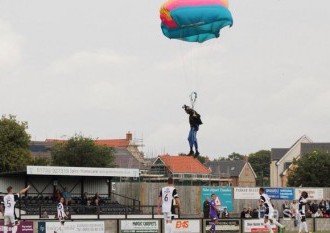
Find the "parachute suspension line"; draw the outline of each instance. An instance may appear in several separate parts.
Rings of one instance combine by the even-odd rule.
[[[181,70],[184,80],[187,91],[191,91],[189,84],[189,78],[187,64],[187,59],[185,58],[185,54],[184,50],[185,51],[183,43],[179,43],[179,47],[180,47],[179,51],[181,58],[181,64],[182,68]]]
[[[197,99],[197,90],[196,90],[198,86],[200,75],[199,58],[200,48],[202,44],[203,43],[194,44],[196,43],[186,43],[183,41],[178,41],[179,43],[180,51],[181,53],[182,71],[186,85],[187,92],[191,94],[189,95],[191,107],[194,109],[195,104]],[[184,30],[180,30],[180,38],[184,38],[185,36]]]
[[[193,92],[190,94],[190,99],[191,107],[193,110],[197,99],[197,92]]]
[[[181,72],[183,76],[183,80],[185,84],[185,93],[190,93],[195,90],[195,79],[196,79],[194,71],[194,66],[195,68],[194,62],[192,58],[192,46],[191,44],[183,43],[179,43],[180,49],[181,58],[182,66]]]

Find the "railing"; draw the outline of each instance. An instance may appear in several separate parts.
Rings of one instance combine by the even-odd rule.
[[[131,215],[137,215],[141,216],[144,215],[148,215],[148,218],[155,218],[157,214],[157,206],[139,206],[137,209],[137,206],[130,206],[118,204],[103,204],[99,206],[88,206],[79,204],[73,205],[65,206],[65,211],[69,218],[70,219],[76,219],[85,218],[84,216],[91,218],[100,219],[116,217],[121,216],[120,218],[127,218]],[[51,204],[29,204],[27,205],[21,202],[17,202],[16,207],[18,210],[18,217],[22,219],[28,219],[32,218],[36,219],[49,218],[56,218],[57,212],[57,206],[55,203]]]
[[[107,203],[114,202],[112,203],[119,202],[126,205],[133,206],[138,209],[141,204],[140,200],[139,200],[129,197],[119,194],[112,192],[108,194],[100,194],[101,199]],[[44,199],[47,198],[47,200],[53,200],[53,193],[35,193],[29,192],[29,196],[24,196],[20,199],[23,200],[29,200],[34,201],[38,203],[40,199]],[[81,194],[79,193],[72,193],[71,196],[72,201],[77,203],[80,204],[82,203]],[[90,197],[91,199],[94,197]]]

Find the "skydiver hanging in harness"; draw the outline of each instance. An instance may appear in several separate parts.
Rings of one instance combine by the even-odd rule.
[[[186,105],[182,106],[185,111],[189,116],[190,131],[189,132],[188,138],[190,149],[190,153],[189,151],[188,155],[194,155],[196,158],[200,154],[198,150],[197,135],[197,131],[199,130],[199,126],[204,123],[202,123],[200,114],[197,113],[194,109],[194,104],[197,98],[197,93],[195,92],[193,92],[190,96],[192,107],[190,107]],[[195,151],[194,153],[193,147],[195,147]]]

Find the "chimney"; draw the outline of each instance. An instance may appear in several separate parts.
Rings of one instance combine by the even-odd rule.
[[[248,160],[248,155],[245,155],[243,158],[243,159],[247,164]]]
[[[132,141],[132,134],[129,130],[126,134],[126,139],[130,141]]]

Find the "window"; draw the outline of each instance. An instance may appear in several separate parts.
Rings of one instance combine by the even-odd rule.
[[[290,166],[292,163],[293,162],[285,162],[284,165],[284,170],[287,170]]]

